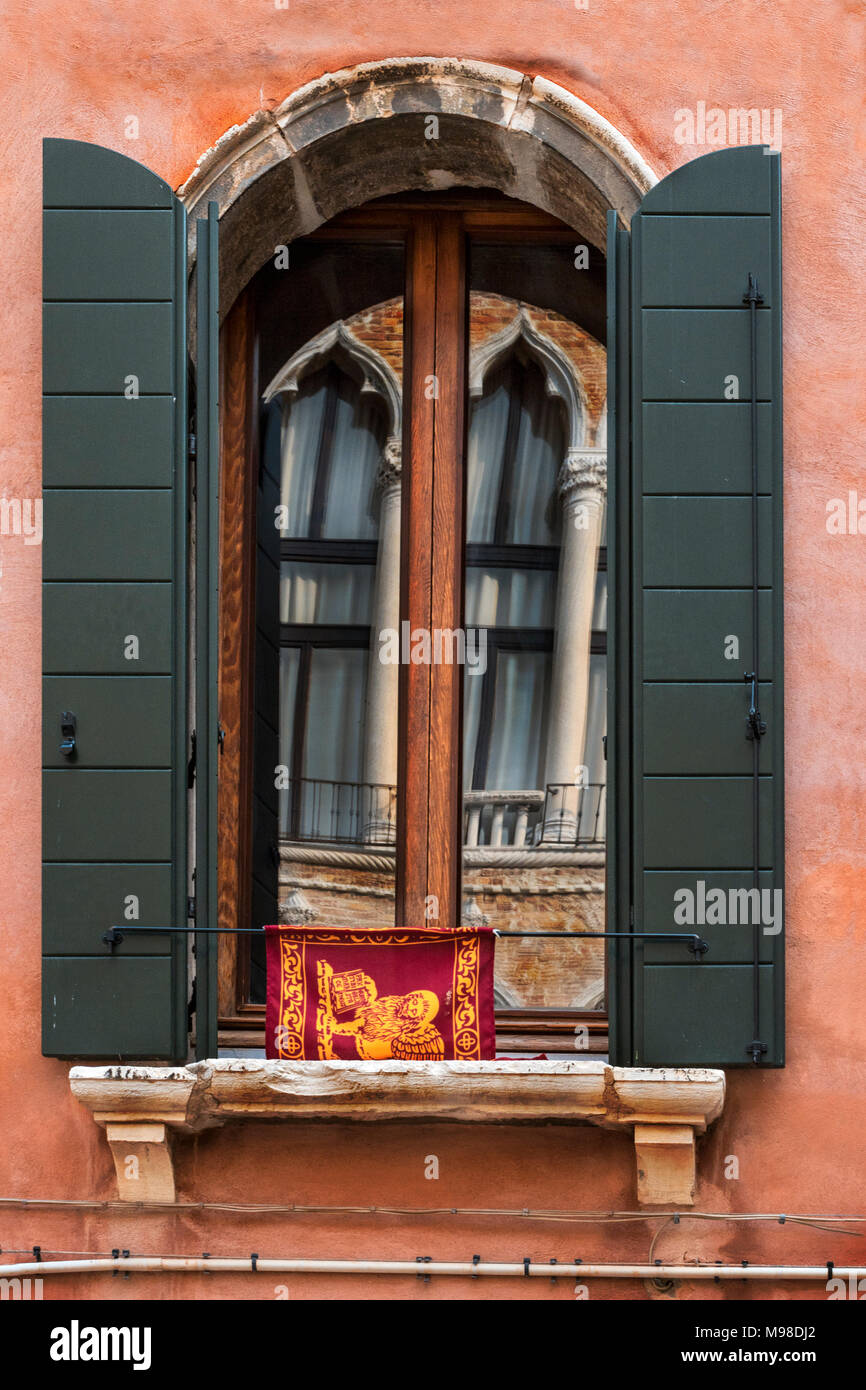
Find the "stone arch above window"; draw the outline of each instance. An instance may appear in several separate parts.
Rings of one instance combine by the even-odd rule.
[[[218,204],[220,220],[220,309],[223,316],[252,275],[282,246],[308,233],[340,212],[373,199],[411,189],[438,191],[454,187],[490,188],[539,207],[576,229],[601,250],[606,245],[606,210],[614,207],[625,225],[657,177],[633,145],[613,124],[579,97],[545,78],[471,59],[406,57],[378,60],[323,76],[294,92],[274,110],[260,110],[226,132],[200,159],[179,193],[189,212],[191,262],[195,256],[195,222],[212,199]],[[438,139],[426,138],[425,121],[436,116]]]

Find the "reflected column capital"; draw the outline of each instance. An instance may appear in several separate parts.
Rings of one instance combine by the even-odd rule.
[[[582,447],[573,447],[568,450],[557,475],[556,490],[561,501],[564,505],[588,494],[594,494],[600,502],[605,498],[607,490],[607,450]]]
[[[383,493],[394,487],[399,487],[401,481],[402,467],[402,442],[400,436],[392,436],[385,443],[379,463],[376,478],[376,486]]]

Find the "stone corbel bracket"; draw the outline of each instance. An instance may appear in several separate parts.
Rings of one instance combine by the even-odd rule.
[[[365,1063],[348,1061],[301,1062],[227,1059],[195,1063],[179,1068],[132,1066],[72,1067],[70,1089],[104,1127],[116,1168],[119,1198],[133,1202],[175,1202],[176,1194],[171,1147],[172,1136],[241,1121],[437,1122],[499,1124],[592,1124],[633,1133],[637,1166],[637,1200],[642,1205],[693,1205],[695,1189],[695,1138],[723,1111],[725,1074],[718,1070],[618,1068],[595,1060]]]

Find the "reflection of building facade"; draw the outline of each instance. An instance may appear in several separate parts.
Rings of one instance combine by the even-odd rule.
[[[469,393],[474,406],[469,428],[466,628],[484,629],[491,665],[465,680],[464,914],[509,930],[590,931],[603,929],[605,790],[603,744],[606,689],[604,647],[606,576],[601,552],[605,494],[605,355],[603,346],[563,315],[474,290],[470,299]],[[327,370],[344,372],[345,426],[334,437],[331,488],[343,510],[330,512],[330,533],[353,541],[376,540],[374,573],[362,571],[363,597],[333,601],[325,591],[324,566],[283,567],[282,620],[325,621],[354,616],[369,622],[372,638],[364,673],[357,650],[331,679],[341,689],[339,713],[319,731],[313,721],[325,691],[309,705],[304,779],[281,790],[281,918],[291,920],[301,890],[306,911],[325,921],[379,924],[393,915],[391,871],[396,830],[398,675],[396,664],[381,661],[381,634],[399,627],[400,486],[402,303],[391,299],[325,330],[292,357],[265,392],[283,403],[282,495],[284,534],[306,530],[302,499],[314,498],[313,458],[319,448],[328,406]],[[586,1009],[604,1007],[603,954],[595,944],[511,939],[501,944],[497,972],[498,997],[502,1005]],[[294,725],[297,675],[285,672],[281,732],[287,750]],[[521,651],[520,631],[553,630],[548,650]],[[526,552],[533,544],[540,553],[529,558],[550,568],[527,568]]]

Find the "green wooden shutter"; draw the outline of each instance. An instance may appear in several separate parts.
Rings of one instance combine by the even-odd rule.
[[[648,192],[627,234],[615,231],[610,245],[612,334],[618,349],[630,338],[630,381],[617,350],[609,390],[616,419],[609,465],[616,476],[614,529],[631,556],[628,602],[614,602],[618,726],[611,771],[617,790],[611,866],[619,928],[635,932],[634,943],[613,954],[612,1052],[617,1062],[644,1065],[784,1065],[783,932],[775,895],[784,889],[783,772],[780,156],[756,145],[720,151],[684,165]],[[743,676],[754,669],[756,654],[760,679],[758,704],[768,731],[759,741],[746,738],[750,689]],[[646,940],[640,933],[696,931],[709,945],[698,957],[679,942]],[[755,313],[754,407],[748,287],[751,274],[763,299]],[[753,515],[755,519],[757,585],[753,587]],[[752,439],[756,450],[756,501],[752,489]],[[757,653],[753,648],[753,601],[758,612]]]
[[[43,481],[44,489],[43,592],[43,1052],[50,1056],[181,1059],[187,1052],[187,938],[130,932],[112,949],[101,938],[112,925],[186,926],[186,398],[185,211],[167,184],[131,159],[94,145],[53,139],[44,141]],[[75,715],[75,747],[61,750],[63,713]]]

